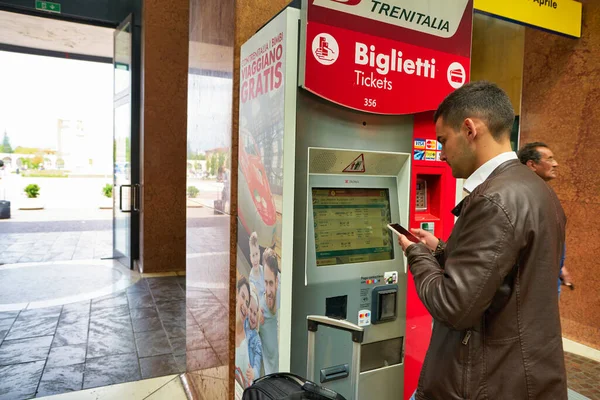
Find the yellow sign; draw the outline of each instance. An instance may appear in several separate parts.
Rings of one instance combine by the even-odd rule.
[[[575,37],[581,37],[582,14],[582,3],[572,0],[474,0],[474,8],[479,11],[529,25]]]

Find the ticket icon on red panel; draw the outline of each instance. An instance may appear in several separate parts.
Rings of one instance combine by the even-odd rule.
[[[437,140],[433,139],[428,139],[426,142],[426,149],[429,150],[436,150],[437,148]]]
[[[447,79],[450,86],[456,89],[462,86],[466,82],[467,78],[466,70],[462,64],[458,62],[453,62],[448,68],[447,75]]]
[[[460,83],[464,82],[464,72],[460,69],[452,69],[449,74],[451,81],[454,82]]]
[[[425,160],[434,161],[436,160],[436,151],[426,151],[425,158]]]

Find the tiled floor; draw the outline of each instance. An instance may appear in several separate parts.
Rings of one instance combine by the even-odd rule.
[[[113,400],[117,399],[136,400],[187,400],[186,393],[181,381],[181,376],[176,374],[160,377],[96,388],[50,396],[45,398],[49,400]]]
[[[0,311],[17,311],[23,309],[33,309],[56,306],[93,299],[119,291],[128,287],[139,279],[139,274],[127,268],[115,260],[82,260],[80,261],[60,261],[36,263],[19,263],[0,266]]]
[[[49,308],[0,313],[0,400],[15,400],[31,398],[166,375],[185,371],[186,357],[186,320],[185,277],[143,278],[126,290],[107,296],[84,302]],[[187,348],[202,348],[204,361],[218,365],[220,361],[208,340],[202,342],[202,337],[194,337]],[[197,323],[189,311],[187,325],[192,326]],[[210,291],[202,291],[203,296],[210,302]],[[202,334],[202,329],[198,326],[192,331]]]
[[[565,355],[568,383],[569,388],[587,397],[592,400],[600,400],[600,363],[590,359],[574,354],[565,352]]]
[[[91,221],[62,221],[22,222],[0,221],[0,264],[54,261],[81,260],[108,258],[112,256],[112,220],[95,220]],[[229,237],[222,237],[221,232],[229,233],[220,228],[228,221],[222,216],[206,216],[201,218],[189,218],[187,222],[188,253],[193,253],[217,251],[224,243],[228,249]]]
[[[112,230],[103,230],[99,231],[53,231],[29,233],[0,233],[0,264],[53,261],[81,260],[107,258],[112,256]],[[62,222],[56,222],[58,226]]]

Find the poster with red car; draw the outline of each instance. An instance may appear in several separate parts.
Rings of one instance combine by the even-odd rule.
[[[469,81],[473,0],[389,0],[385,1],[369,0],[304,0],[302,40],[304,47],[301,51],[303,58],[301,64],[300,85],[312,93],[343,106],[371,113],[386,114],[412,114],[435,109],[445,96]]]
[[[284,86],[286,62],[287,19],[282,13],[245,43],[241,49],[240,72],[239,139],[238,162],[238,210],[235,362],[236,397],[261,376],[279,371],[279,324],[281,260],[281,223],[282,211],[284,115],[285,100]]]

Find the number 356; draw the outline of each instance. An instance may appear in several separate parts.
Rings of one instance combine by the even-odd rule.
[[[372,107],[376,107],[376,99],[372,99],[364,98],[364,106]]]

